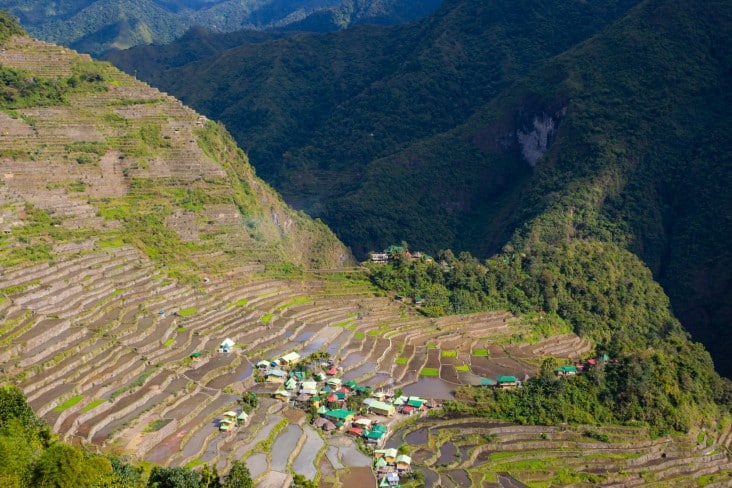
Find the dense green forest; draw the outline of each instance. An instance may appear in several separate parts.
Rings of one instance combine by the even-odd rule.
[[[588,236],[636,253],[648,266],[669,295],[675,316],[710,349],[720,370],[729,376],[732,308],[731,254],[726,244],[732,235],[728,134],[731,61],[729,51],[732,6],[728,0],[677,3],[669,0],[647,0],[640,2],[475,2],[448,0],[429,18],[408,27],[351,29],[326,36],[305,35],[230,48],[199,58],[191,64],[165,64],[175,58],[176,44],[137,56],[135,50],[109,58],[128,71],[147,66],[139,76],[181,98],[207,115],[224,121],[242,146],[250,153],[259,174],[272,183],[291,204],[323,219],[359,257],[402,239],[431,254],[448,247],[484,258],[499,252],[518,230],[526,241],[553,244],[569,236]],[[135,60],[146,55],[157,61]]]
[[[323,32],[336,30],[359,24],[395,24],[411,21],[429,14],[438,6],[441,0],[176,0],[56,0],[52,1],[28,0],[0,0],[0,9],[6,9],[20,18],[21,25],[37,38],[95,55],[100,55],[110,50],[150,44],[165,44],[178,38],[191,28],[202,28],[214,32],[231,32],[243,29],[254,30],[274,29],[278,30]]]
[[[538,330],[549,333],[570,328],[579,335],[592,339],[600,353],[608,355],[613,360],[576,378],[555,381],[553,359],[546,362],[539,376],[530,380],[522,390],[506,391],[460,387],[456,402],[447,402],[447,411],[477,414],[531,424],[582,423],[616,423],[637,422],[648,425],[659,435],[673,430],[686,431],[693,426],[711,426],[732,407],[732,382],[718,376],[708,353],[701,344],[691,342],[680,324],[671,313],[668,300],[660,286],[653,281],[649,270],[636,256],[616,246],[592,239],[573,239],[554,246],[522,247],[481,262],[464,252],[456,258],[451,251],[441,252],[436,261],[411,258],[402,250],[393,252],[389,263],[368,263],[371,279],[377,286],[423,303],[419,310],[431,316],[507,308],[535,323]]]

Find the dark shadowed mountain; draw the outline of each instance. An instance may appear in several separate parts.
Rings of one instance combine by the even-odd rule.
[[[160,54],[119,53],[109,59],[128,71],[141,67],[138,75],[213,117],[224,121],[252,157],[258,171],[293,204],[323,218],[358,255],[403,239],[418,248],[434,251],[448,247],[488,257],[515,235],[522,244],[538,241],[551,244],[587,235],[633,251],[647,263],[672,299],[673,308],[695,337],[707,343],[724,373],[732,371],[726,352],[731,337],[727,323],[731,315],[730,255],[726,245],[731,235],[730,166],[728,115],[730,72],[730,1],[677,3],[663,0],[636,2],[476,2],[449,0],[431,16],[413,25],[388,28],[365,27],[324,35],[299,35],[262,44],[248,43],[200,56],[191,64],[167,63],[177,51],[175,44],[160,49]]]

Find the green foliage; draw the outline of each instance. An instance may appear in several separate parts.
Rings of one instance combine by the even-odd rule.
[[[439,368],[425,367],[423,368],[422,368],[420,372],[420,376],[429,377],[435,377],[439,376]]]
[[[154,466],[150,473],[147,485],[148,488],[203,488],[200,475],[193,471],[182,467],[168,467]]]
[[[248,414],[252,412],[258,405],[258,396],[253,392],[245,392],[241,398],[240,403],[242,410]]]
[[[668,291],[679,318],[712,349],[724,371],[732,371],[730,320],[730,286],[724,270],[732,268],[729,221],[718,217],[731,207],[728,136],[730,95],[730,56],[716,47],[730,44],[730,1],[676,3],[667,0],[605,2],[445,2],[430,19],[394,30],[358,29],[327,37],[307,36],[232,49],[223,45],[181,67],[174,45],[158,58],[176,60],[175,66],[156,65],[144,75],[147,80],[179,96],[215,120],[223,120],[241,144],[248,147],[260,173],[300,206],[323,218],[359,256],[405,238],[428,253],[449,247],[486,257],[500,250],[517,230],[527,239],[526,245],[555,244],[578,237],[613,243],[640,256]],[[533,131],[535,120],[550,118],[554,127],[547,153],[532,167],[523,160],[517,134]],[[437,287],[423,312],[434,315],[476,308],[473,294],[448,302]],[[542,309],[549,313],[558,308],[550,292]],[[530,309],[518,295],[511,302]]]
[[[245,463],[235,459],[232,463],[230,471],[224,478],[222,488],[253,488],[254,484],[248,468]]]
[[[303,475],[299,474],[293,474],[293,481],[290,487],[293,488],[317,488],[318,484],[312,481],[307,480]]]
[[[63,97],[67,90],[65,85],[60,80],[49,80],[34,77],[28,72],[10,67],[0,66],[0,108],[16,109],[34,106],[41,106],[58,104],[63,102]]]
[[[4,42],[9,38],[16,35],[26,35],[22,28],[15,21],[5,10],[0,10],[0,44]]]
[[[190,308],[185,308],[178,311],[178,315],[181,317],[187,317],[192,316],[198,313],[198,309],[195,307],[188,307]]]
[[[72,407],[80,402],[85,397],[82,395],[77,395],[70,398],[61,404],[54,408],[54,411],[58,412],[62,412]]]

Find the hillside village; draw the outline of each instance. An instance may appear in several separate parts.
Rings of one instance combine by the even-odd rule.
[[[64,442],[99,453],[120,453],[130,462],[191,470],[215,469],[224,474],[237,463],[245,464],[258,487],[289,486],[296,475],[328,488],[420,484],[418,472],[429,486],[498,485],[503,475],[547,485],[576,483],[638,485],[650,480],[660,485],[701,480],[723,487],[731,472],[732,421],[667,436],[654,436],[648,425],[528,425],[484,418],[469,412],[443,418],[439,412],[461,388],[482,392],[519,392],[521,381],[536,376],[545,357],[557,361],[556,376],[573,376],[614,359],[594,356],[594,342],[575,333],[542,328],[541,316],[522,316],[504,310],[431,317],[417,311],[418,304],[373,287],[362,268],[348,266],[347,251],[325,226],[289,209],[256,175],[223,129],[157,90],[84,56],[17,34],[4,41],[0,63],[17,75],[17,83],[71,90],[54,97],[25,100],[0,113],[3,128],[0,153],[0,367],[3,384],[15,385],[59,445]],[[433,259],[413,252],[412,259]]]

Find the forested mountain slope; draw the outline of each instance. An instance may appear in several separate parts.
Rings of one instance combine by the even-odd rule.
[[[71,47],[82,52],[99,55],[111,49],[123,49],[138,45],[168,43],[179,37],[189,28],[200,26],[212,32],[229,32],[245,29],[285,28],[289,30],[330,31],[361,23],[378,24],[392,24],[410,21],[429,14],[442,0],[196,0],[76,0],[72,1],[0,0],[0,9],[6,9],[20,18],[21,25],[38,38]]]
[[[286,486],[299,477],[334,486],[373,477],[372,460],[342,433],[322,436],[306,421],[308,405],[281,401],[280,383],[261,383],[260,358],[281,358],[284,351],[300,351],[305,358],[296,368],[314,374],[324,370],[323,358],[335,358],[344,382],[358,382],[345,403],[359,409],[369,389],[429,388],[422,393],[445,401],[419,424],[404,409],[388,427],[394,448],[428,424],[413,466],[431,479],[458,479],[463,486],[498,482],[507,471],[518,480],[559,486],[657,484],[724,486],[732,474],[731,383],[717,374],[705,348],[689,340],[648,268],[624,246],[622,229],[610,228],[597,201],[610,192],[606,178],[568,193],[562,185],[562,159],[533,159],[539,148],[521,151],[556,188],[548,205],[542,188],[526,185],[527,221],[499,254],[483,261],[446,251],[430,259],[395,250],[388,262],[348,268],[348,252],[323,224],[291,210],[258,177],[224,129],[166,95],[87,56],[29,38],[0,12],[0,421],[0,485],[17,486],[211,487],[223,473],[224,486],[243,486],[252,476],[258,485]],[[491,147],[490,124],[525,91],[535,89],[533,108],[549,107],[559,131],[583,124],[551,96],[543,72],[514,86],[463,128],[465,151],[520,152],[506,143]],[[525,379],[522,389],[485,388],[483,378],[517,374]],[[448,443],[459,456],[446,465],[430,453]],[[579,364],[583,373],[567,378],[557,375],[557,364]],[[416,145],[408,150],[427,161],[437,156]],[[521,125],[518,142],[537,137]],[[541,462],[525,462],[529,448]],[[543,117],[529,127],[553,125]],[[598,165],[614,174],[610,165],[598,157]],[[392,299],[395,291],[406,294],[404,301]],[[569,166],[580,177],[593,178]]]
[[[502,247],[517,228],[563,230],[563,235],[590,234],[638,253],[670,294],[674,310],[695,336],[709,345],[727,375],[730,370],[723,353],[729,345],[730,254],[725,245],[732,234],[729,211],[730,164],[725,108],[729,87],[730,2],[644,1],[626,13],[633,3],[524,1],[479,3],[452,0],[417,25],[386,29],[359,28],[324,36],[305,35],[261,45],[245,45],[162,71],[165,59],[140,75],[213,117],[225,121],[241,144],[254,156],[259,172],[297,206],[323,218],[358,255],[402,239],[431,252],[448,247],[486,257]],[[135,69],[135,50],[110,59],[126,70]],[[542,227],[532,221],[541,216],[561,221]],[[535,239],[557,241],[541,231]]]

